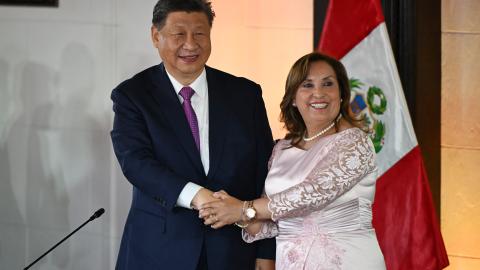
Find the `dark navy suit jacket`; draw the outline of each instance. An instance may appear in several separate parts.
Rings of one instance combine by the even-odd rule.
[[[144,70],[122,83],[111,94],[115,116],[111,136],[115,153],[125,176],[133,186],[132,204],[125,226],[117,262],[116,269],[196,269],[203,245],[210,270],[240,269],[254,269],[255,257],[271,258],[274,254],[274,239],[248,245],[241,238],[241,229],[232,225],[215,230],[203,224],[196,211],[175,206],[178,196],[188,181],[194,182],[213,191],[223,189],[240,200],[250,200],[261,196],[267,171],[267,164],[273,145],[272,135],[268,123],[260,86],[244,78],[239,78],[206,66],[209,102],[209,134],[210,168],[206,176],[185,115],[178,98],[162,64]]]

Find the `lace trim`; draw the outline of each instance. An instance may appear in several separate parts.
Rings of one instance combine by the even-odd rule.
[[[277,236],[278,236],[279,232],[278,231],[278,225],[274,222],[270,221],[267,221],[263,222],[260,230],[257,234],[253,235],[249,234],[245,229],[242,229],[242,237],[245,242],[250,243],[251,243],[258,240],[269,238],[273,238]]]
[[[272,212],[272,220],[276,221],[280,218],[304,216],[310,213],[321,209],[349,190],[365,176],[376,169],[374,150],[369,138],[364,132],[358,129],[352,129],[352,132],[346,132],[325,146],[327,149],[327,153],[316,165],[304,181],[286,190],[273,195],[269,197],[268,209]]]

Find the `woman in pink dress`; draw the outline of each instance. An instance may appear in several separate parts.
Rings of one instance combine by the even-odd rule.
[[[234,223],[243,228],[242,234],[245,241],[250,242],[266,238],[276,237],[277,246],[276,257],[276,270],[296,269],[385,269],[384,259],[378,244],[372,224],[372,204],[374,197],[377,172],[374,149],[367,133],[361,129],[362,123],[352,115],[350,107],[350,91],[348,78],[344,67],[339,61],[319,53],[311,53],[300,58],[292,67],[287,78],[285,94],[281,103],[281,118],[288,132],[285,139],[279,141],[274,148],[269,164],[269,172],[265,182],[265,196],[249,201],[241,201],[223,191],[214,194],[219,200],[202,205],[199,216],[205,220],[205,224],[217,228]]]

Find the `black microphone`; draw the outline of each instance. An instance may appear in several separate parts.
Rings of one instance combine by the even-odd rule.
[[[23,269],[26,270],[28,269],[45,256],[59,245],[84,226],[91,221],[95,219],[100,217],[105,212],[104,208],[100,208],[86,221],[72,232],[65,237],[51,248],[46,252],[43,254],[30,264]]]
[[[101,208],[99,209],[91,216],[87,222],[89,222],[95,219],[100,217],[100,216],[104,214],[105,211],[104,208]]]

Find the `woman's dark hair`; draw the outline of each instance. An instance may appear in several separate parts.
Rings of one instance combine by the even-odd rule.
[[[212,26],[213,21],[215,14],[212,9],[211,2],[204,0],[159,0],[156,4],[154,8],[153,13],[152,23],[159,31],[164,25],[167,17],[169,13],[178,11],[193,12],[203,12],[207,16],[210,26]]]
[[[292,139],[292,145],[297,145],[305,134],[306,130],[306,125],[297,107],[292,106],[299,86],[304,82],[308,75],[309,70],[312,63],[320,61],[326,62],[334,70],[339,86],[341,102],[340,110],[339,114],[343,117],[342,118],[351,124],[364,130],[363,119],[357,119],[351,111],[350,102],[350,90],[349,81],[346,70],[341,62],[327,55],[316,52],[312,52],[302,57],[295,62],[291,68],[287,77],[285,88],[285,93],[280,105],[281,110],[280,119],[284,124],[288,132],[285,139]],[[335,127],[338,132],[338,123],[336,123]]]

